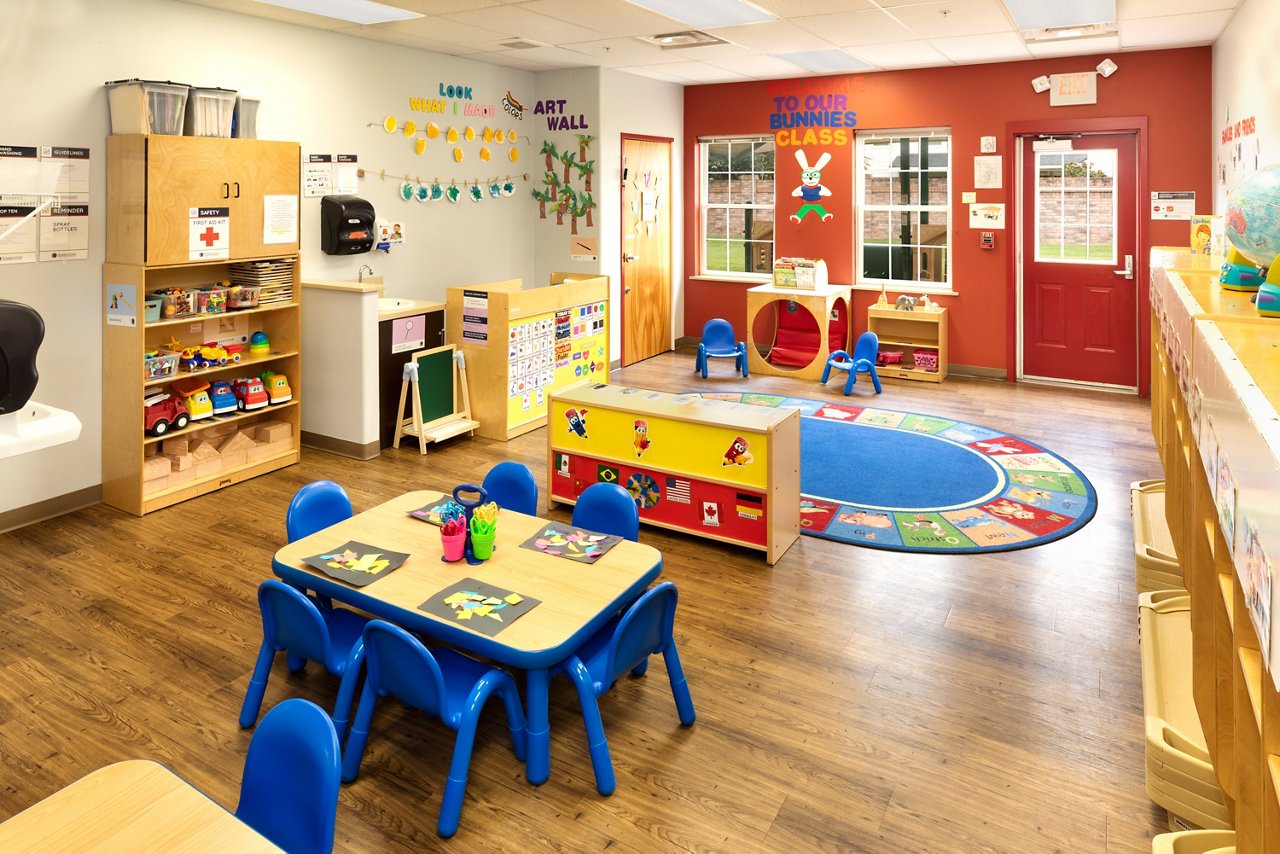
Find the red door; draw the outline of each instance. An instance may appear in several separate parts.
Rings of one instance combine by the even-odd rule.
[[[1137,249],[1136,134],[1096,134],[1074,138],[1071,150],[1033,150],[1033,138],[1023,138],[1022,241],[1022,378],[1038,378],[1136,388],[1138,373],[1137,282],[1134,272]]]

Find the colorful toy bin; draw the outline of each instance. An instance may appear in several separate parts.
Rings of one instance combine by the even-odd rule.
[[[227,311],[227,289],[220,286],[211,286],[197,290],[195,294],[197,310],[201,314],[221,314]]]
[[[176,372],[179,358],[179,353],[161,350],[144,353],[144,378],[146,382],[171,376]]]

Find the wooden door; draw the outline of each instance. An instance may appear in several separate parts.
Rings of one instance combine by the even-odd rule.
[[[300,177],[300,148],[299,143],[255,140],[226,140],[230,147],[232,166],[227,176],[230,182],[233,214],[231,222],[231,254],[233,258],[270,257],[296,253],[298,249],[298,209]],[[273,214],[275,222],[283,224],[286,215],[278,206],[291,207],[295,239],[288,243],[269,243],[264,240],[264,219]],[[275,214],[266,213],[271,208]]]
[[[227,139],[154,135],[147,137],[146,247],[145,256],[147,265],[190,263],[191,208],[231,208],[231,186],[226,176],[229,170]]]
[[[622,252],[622,365],[627,365],[672,350],[671,287],[671,139],[623,135]]]
[[[1138,385],[1137,262],[1136,134],[1091,134],[1075,139],[1071,150],[1034,151],[1032,138],[1023,138],[1022,196],[1021,363],[1020,376],[1131,388]]]

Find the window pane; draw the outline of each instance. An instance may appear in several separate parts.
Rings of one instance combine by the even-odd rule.
[[[752,163],[753,143],[740,143],[736,142],[730,144],[730,171],[737,173],[752,172]]]
[[[732,208],[727,211],[728,217],[728,236],[731,240],[738,239],[743,239],[747,236],[746,227],[747,211],[743,209]]]
[[[863,244],[888,244],[890,239],[890,213],[886,211],[863,211]]]
[[[710,238],[718,238],[722,239],[728,236],[727,213],[726,208],[715,208],[707,207],[705,221],[705,237]]]
[[[704,265],[706,270],[723,271],[727,270],[727,241],[723,240],[708,239],[705,243],[704,250]]]
[[[767,172],[772,173],[774,169],[775,156],[774,143],[772,139],[754,143],[754,164],[753,169],[757,172]]]
[[[919,205],[919,174],[912,172],[898,172],[891,181],[891,203],[895,206]]]
[[[729,147],[727,143],[711,143],[706,145],[707,151],[707,171],[711,173],[728,171],[729,153]]]
[[[774,174],[770,173],[759,173],[756,175],[754,204],[764,206],[773,207],[775,197]]]
[[[1037,161],[1036,224],[1036,260],[1088,263],[1114,263],[1116,257],[1115,234],[1115,204],[1113,188],[1117,158],[1115,150],[1091,150],[1050,155],[1039,153]]]
[[[755,177],[750,174],[732,174],[730,184],[730,203],[735,204],[750,204],[754,202]]]
[[[755,208],[750,211],[752,218],[750,233],[750,239],[758,241],[772,241],[774,237],[774,211],[770,208]]]
[[[895,244],[916,244],[915,219],[917,215],[910,211],[894,211],[891,216],[890,227],[890,241]]]
[[[772,242],[750,242],[749,247],[749,254],[752,261],[751,272],[768,273],[772,272],[773,252]]]
[[[913,281],[917,280],[916,271],[916,258],[917,248],[913,246],[899,246],[892,249],[890,255],[890,279],[901,281]]]
[[[727,269],[732,272],[747,272],[751,266],[749,262],[750,244],[745,241],[731,238],[728,242],[728,264]]]
[[[727,204],[729,200],[729,176],[724,173],[709,173],[707,177],[707,193],[706,204]]]
[[[890,203],[890,185],[891,181],[888,174],[865,172],[863,181],[864,195],[864,204],[871,205],[886,205]]]

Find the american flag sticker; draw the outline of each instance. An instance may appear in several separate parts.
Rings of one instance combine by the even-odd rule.
[[[666,478],[667,496],[668,500],[679,503],[690,504],[691,500],[690,490],[691,486],[689,481],[668,477]]]

